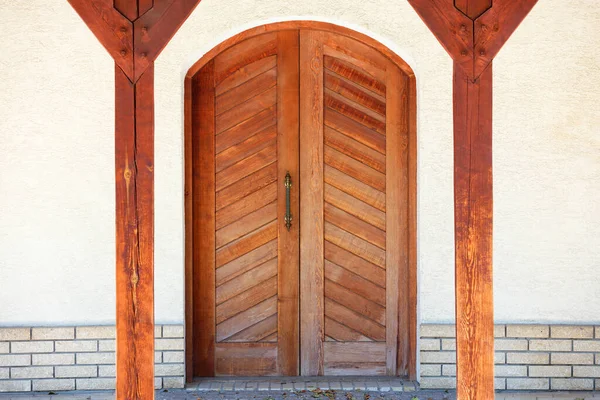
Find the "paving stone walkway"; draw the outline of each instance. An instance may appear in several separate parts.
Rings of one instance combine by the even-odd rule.
[[[453,400],[457,399],[454,391],[433,391],[419,390],[412,392],[393,392],[350,390],[322,390],[318,389],[294,391],[211,391],[181,390],[162,390],[156,392],[156,400],[319,400]],[[0,400],[115,400],[114,392],[107,391],[97,392],[83,392],[62,392],[58,394],[39,393],[17,394],[0,394]],[[600,392],[561,392],[527,393],[523,392],[515,393],[502,392],[496,394],[496,400],[551,400],[555,399],[568,400],[600,400]]]

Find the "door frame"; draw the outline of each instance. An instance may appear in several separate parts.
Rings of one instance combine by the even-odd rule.
[[[185,348],[186,378],[189,383],[193,378],[194,354],[193,350],[194,332],[194,319],[193,300],[194,296],[193,225],[192,204],[193,200],[192,139],[192,79],[210,60],[228,48],[246,39],[266,33],[285,30],[310,29],[330,32],[354,39],[380,52],[400,68],[408,78],[408,196],[408,271],[400,271],[407,277],[404,294],[399,297],[403,312],[399,325],[399,338],[403,339],[404,346],[398,346],[398,366],[404,365],[409,379],[416,381],[417,314],[417,141],[417,110],[415,74],[409,65],[395,53],[381,43],[366,35],[347,28],[329,23],[313,21],[284,21],[255,27],[235,35],[216,46],[199,59],[187,72],[184,84],[184,140],[185,184],[184,188],[185,214],[185,269],[184,273],[185,287]]]

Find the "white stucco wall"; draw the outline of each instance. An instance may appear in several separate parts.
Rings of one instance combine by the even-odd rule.
[[[88,323],[114,322],[114,235],[113,62],[65,0],[0,1],[0,325]],[[600,291],[594,283],[600,280],[600,143],[600,52],[600,7],[595,0],[542,0],[500,53],[494,64],[495,311],[498,322],[599,322]],[[337,23],[371,35],[401,55],[416,71],[419,97],[419,193],[419,309],[421,322],[448,322],[453,320],[452,95],[452,62],[405,0],[283,1],[203,0],[156,61],[156,212],[156,317],[159,324],[183,321],[183,76],[194,61],[221,41],[252,26],[279,20],[312,19]]]

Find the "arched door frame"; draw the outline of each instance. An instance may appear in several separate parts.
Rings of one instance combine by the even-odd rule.
[[[329,23],[303,20],[281,22],[258,26],[240,33],[220,43],[200,58],[188,71],[185,78],[184,110],[185,132],[184,148],[185,166],[185,325],[186,347],[186,377],[189,382],[193,377],[193,318],[193,268],[194,264],[193,253],[193,226],[192,205],[193,199],[192,184],[193,180],[192,159],[192,80],[202,67],[220,53],[232,46],[249,38],[270,32],[294,29],[308,29],[326,31],[349,37],[362,43],[378,51],[389,59],[405,73],[409,80],[408,143],[408,203],[408,239],[409,243],[408,262],[408,270],[404,272],[405,278],[406,307],[400,314],[400,325],[405,327],[404,332],[399,334],[399,342],[403,345],[398,347],[399,365],[403,365],[408,372],[408,379],[416,380],[417,307],[417,244],[416,240],[417,226],[417,209],[416,199],[417,171],[416,84],[415,75],[411,67],[400,57],[383,44],[366,35],[347,28]]]

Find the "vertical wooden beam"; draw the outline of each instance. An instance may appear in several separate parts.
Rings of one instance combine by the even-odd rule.
[[[154,127],[153,68],[149,68],[136,84],[132,83],[117,65],[115,71],[115,98],[116,116],[115,127],[116,235],[117,255],[116,259],[117,311],[117,399],[154,399],[154,394],[154,292],[153,268],[154,212],[154,189],[153,185],[154,167]]]
[[[93,33],[115,60],[115,90],[116,238],[117,358],[116,373],[117,399],[144,400],[154,399],[154,168],[154,61],[200,0],[186,0],[156,1],[158,8],[153,0],[68,0]]]
[[[492,186],[492,59],[538,0],[408,0],[454,60],[454,164],[456,327],[457,347],[457,396],[459,400],[494,399],[494,352],[492,246],[493,193]]]
[[[473,82],[458,65],[454,67],[454,195],[455,217],[455,259],[457,362],[457,390],[459,399],[492,399],[494,391],[494,330],[492,284],[492,222],[493,214],[492,177],[492,68],[491,63],[480,77]]]

